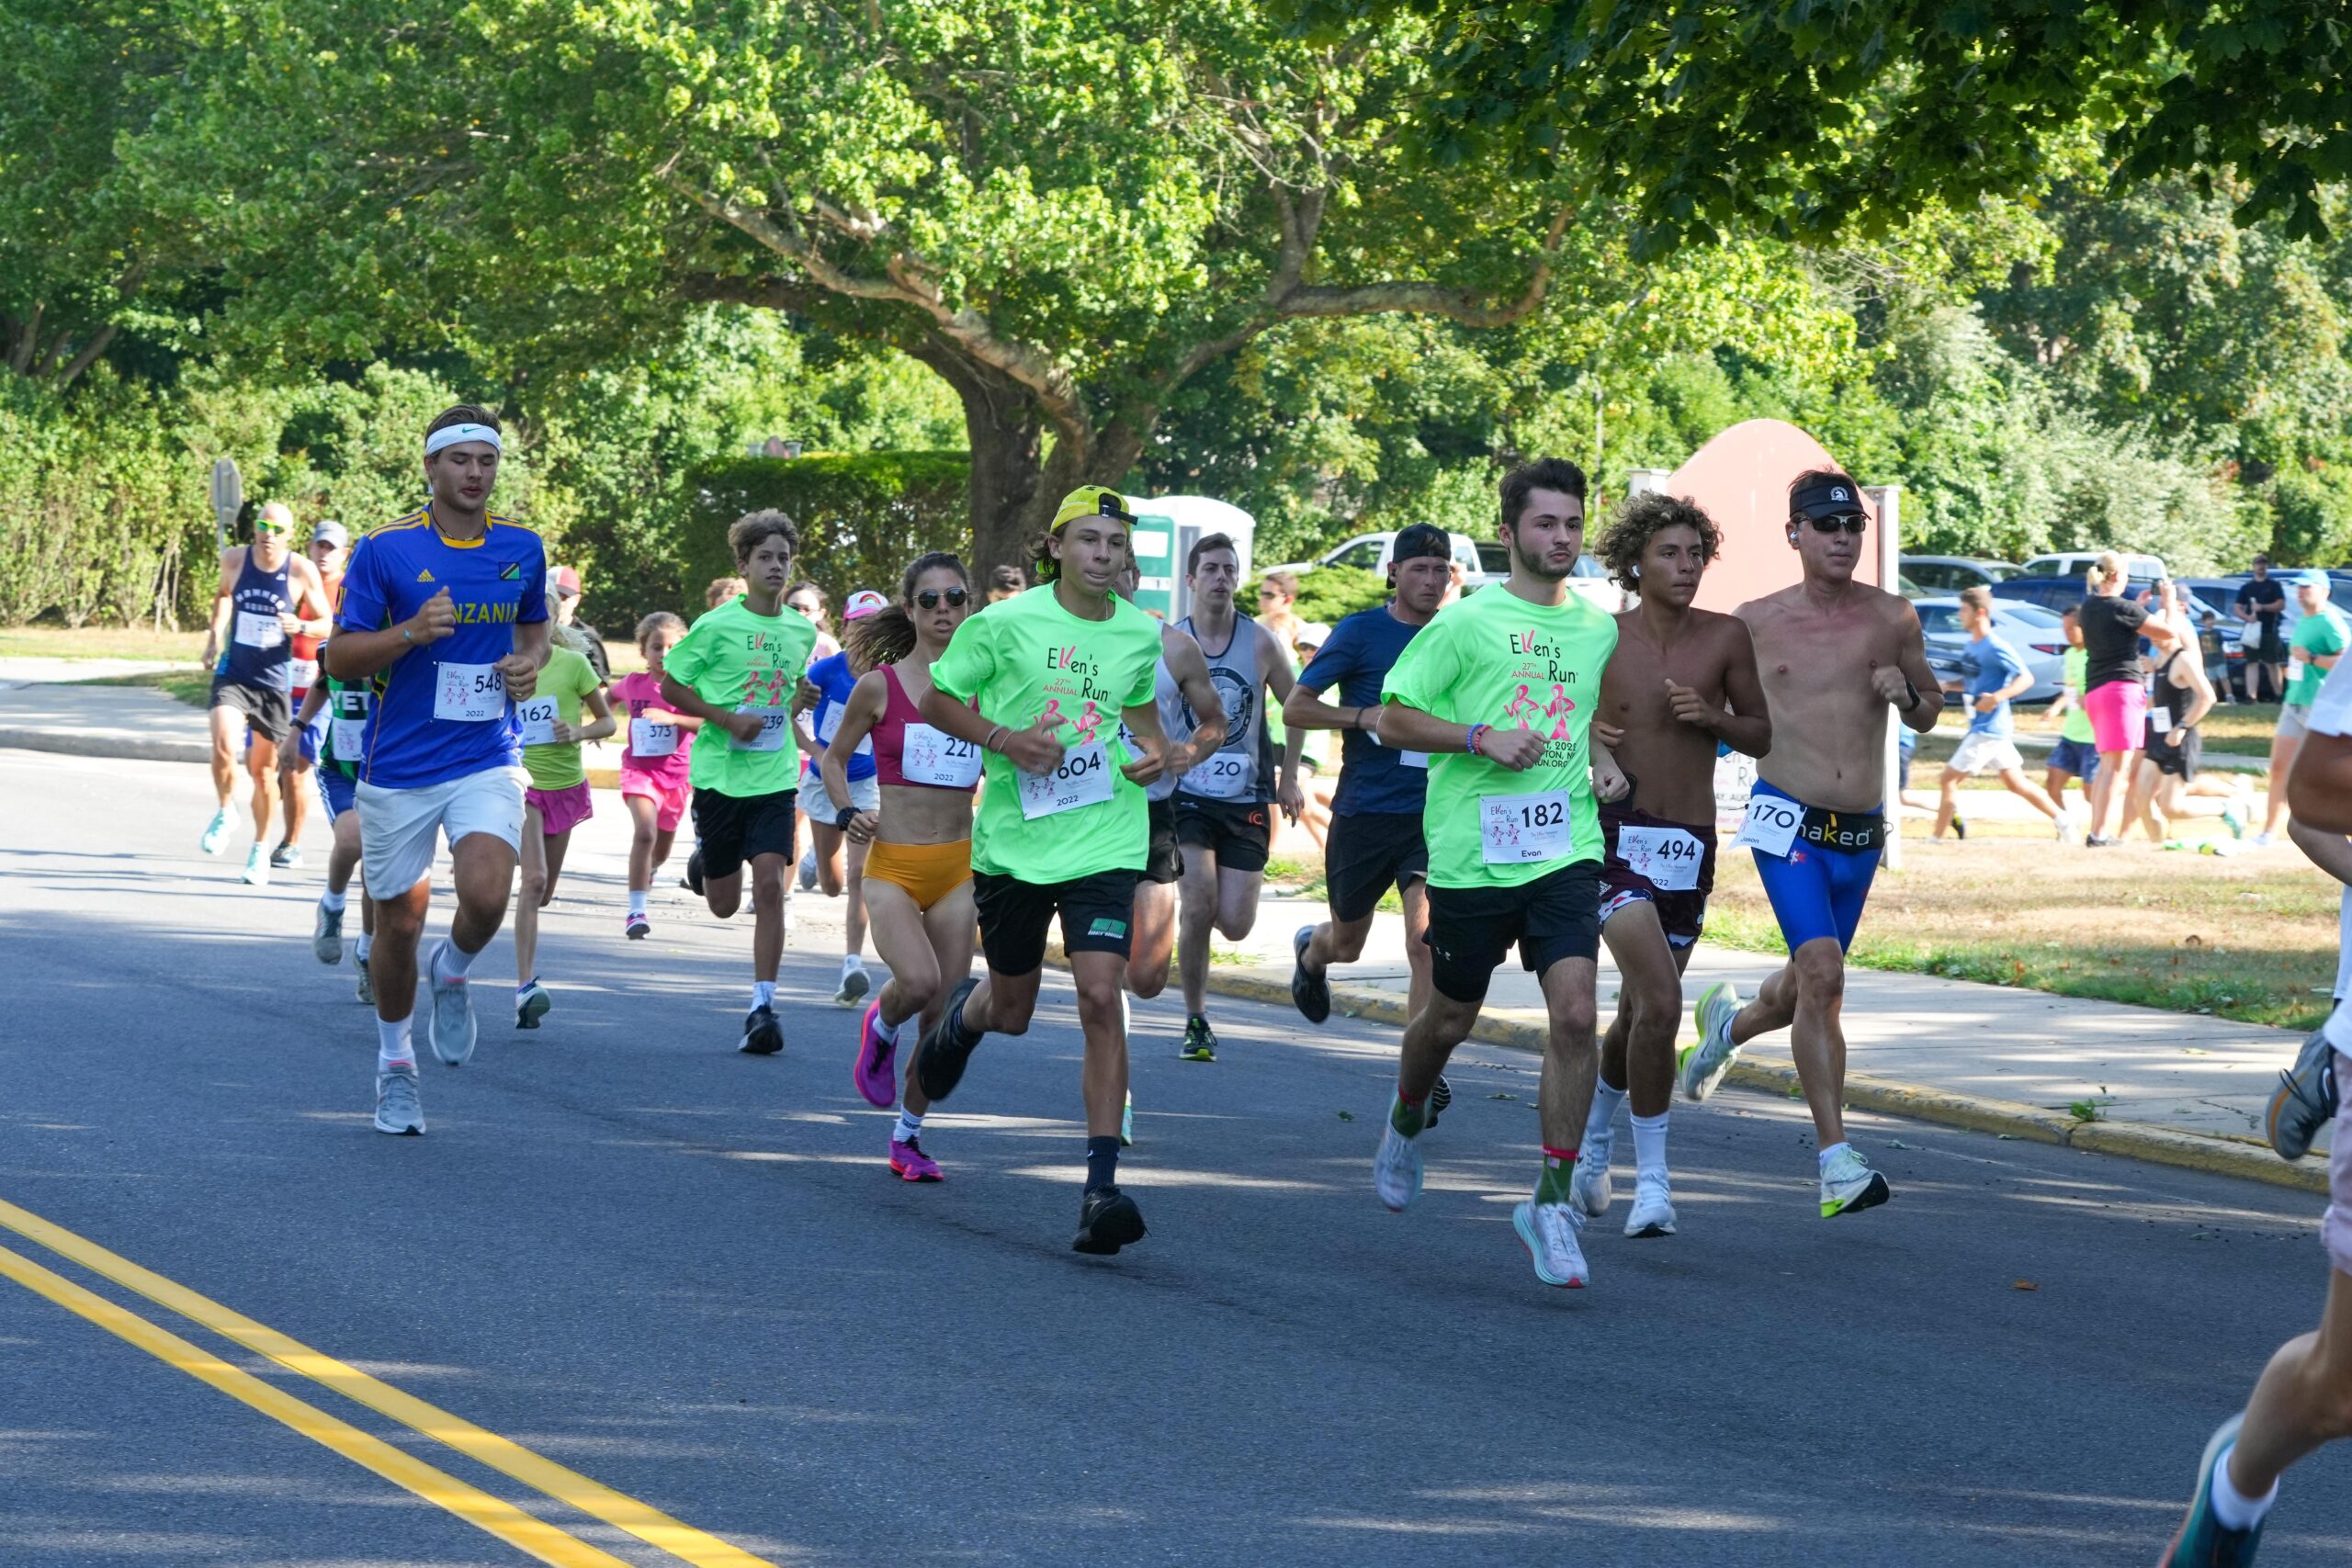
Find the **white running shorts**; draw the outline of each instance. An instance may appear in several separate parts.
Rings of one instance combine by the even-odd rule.
[[[387,899],[405,894],[429,874],[441,834],[452,847],[462,838],[478,833],[489,833],[518,850],[524,816],[527,773],[520,767],[495,767],[433,785],[401,790],[361,783],[355,793],[361,821],[363,881],[368,897]]]
[[[1973,731],[1966,734],[1955,749],[1948,765],[1954,771],[1971,776],[1989,772],[1997,773],[2023,767],[2022,758],[2017,747],[2008,738],[1984,732]]]

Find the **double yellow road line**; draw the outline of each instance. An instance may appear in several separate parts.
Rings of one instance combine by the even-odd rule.
[[[637,1538],[696,1568],[775,1568],[774,1564],[309,1347],[15,1205],[0,1201],[0,1226],[305,1378],[424,1435],[555,1500]],[[630,1563],[489,1493],[424,1462],[367,1432],[214,1356],[196,1344],[85,1288],[16,1250],[0,1246],[0,1274],[476,1527],[558,1568],[631,1568]]]

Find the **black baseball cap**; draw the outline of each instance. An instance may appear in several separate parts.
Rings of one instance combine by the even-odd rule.
[[[1391,555],[1392,561],[1399,562],[1410,559],[1430,558],[1451,560],[1453,553],[1452,543],[1447,531],[1431,525],[1411,525],[1396,534]]]
[[[1792,515],[1813,519],[1852,514],[1869,515],[1860,487],[1841,475],[1834,479],[1817,481],[1792,494],[1790,504]]]

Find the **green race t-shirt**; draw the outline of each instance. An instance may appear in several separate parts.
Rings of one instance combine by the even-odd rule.
[[[2301,617],[2296,624],[2290,641],[2290,665],[2294,672],[2288,684],[2285,699],[2286,704],[2306,705],[2315,701],[2328,671],[2310,661],[2310,655],[2327,656],[2341,654],[2347,646],[2347,626],[2341,615],[2329,605]],[[2291,659],[2296,650],[2307,656],[2302,661]]]
[[[1431,886],[1445,887],[1519,886],[1572,862],[1602,860],[1603,845],[1590,779],[1588,732],[1603,671],[1619,637],[1613,618],[1573,593],[1559,606],[1534,605],[1498,585],[1447,605],[1408,643],[1385,678],[1382,694],[1449,722],[1532,730],[1548,740],[1539,762],[1518,773],[1464,751],[1430,756],[1424,818]],[[1556,844],[1558,852],[1537,854],[1537,847]]]
[[[550,647],[548,661],[540,671],[532,701],[553,698],[561,722],[576,728],[580,726],[583,698],[601,685],[593,666],[583,655],[559,644]],[[566,790],[585,782],[581,742],[532,744],[524,747],[524,761],[533,787],[544,791]]]
[[[2094,742],[2094,731],[2083,705],[2087,669],[2087,653],[2086,649],[2069,647],[2062,657],[2062,685],[2072,700],[2062,720],[2062,739],[2086,744]]]
[[[973,866],[978,871],[1044,886],[1114,869],[1143,869],[1149,831],[1145,792],[1117,772],[1131,757],[1118,739],[1122,710],[1151,703],[1161,637],[1159,622],[1115,597],[1107,621],[1084,620],[1063,609],[1050,582],[989,606],[965,621],[931,671],[934,687],[961,701],[976,699],[982,717],[1012,729],[1034,728],[1043,716],[1056,716],[1069,766],[1090,762],[1089,748],[1102,748],[1102,771],[1065,781],[1078,795],[1108,787],[1108,796],[1033,817],[1026,814],[1019,772],[1008,758],[991,751],[985,759],[987,783],[974,830]]]
[[[704,702],[723,709],[753,709],[768,714],[761,738],[749,747],[714,727],[695,745],[688,776],[692,785],[741,799],[795,788],[801,761],[789,720],[789,705],[817,639],[814,625],[797,613],[780,608],[775,615],[756,615],[741,595],[697,619],[665,658],[665,673],[694,691]]]

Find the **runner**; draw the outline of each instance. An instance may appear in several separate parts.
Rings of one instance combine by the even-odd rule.
[[[1205,659],[1192,636],[1174,626],[1160,625],[1161,651],[1155,673],[1155,703],[1163,736],[1187,735],[1185,742],[1169,741],[1162,771],[1146,789],[1149,829],[1148,852],[1135,894],[1132,951],[1127,968],[1126,990],[1139,999],[1153,999],[1164,990],[1170,977],[1176,934],[1177,884],[1182,874],[1182,856],[1177,842],[1172,796],[1183,771],[1214,753],[1226,737],[1226,716]],[[1115,586],[1120,596],[1131,604],[1139,582],[1139,568],[1130,549]],[[1124,995],[1121,1002],[1123,1021],[1129,1018]]]
[[[2331,582],[2324,571],[2307,570],[2293,574],[2288,581],[2299,615],[2289,636],[2284,694],[2269,756],[2269,787],[2264,829],[2252,842],[2266,849],[2277,841],[2288,813],[2286,784],[2291,775],[2295,755],[2307,730],[2310,712],[2327,673],[2352,641],[2352,629],[2329,599]]]
[[[2025,777],[2023,758],[2016,747],[2010,703],[2035,685],[2034,678],[2014,649],[1994,630],[1991,590],[1979,583],[1963,589],[1959,596],[1958,620],[1972,640],[1962,660],[1965,694],[1970,703],[1969,728],[1942,771],[1940,799],[1931,838],[1939,841],[1957,818],[1958,792],[1964,780],[1992,771],[2008,791],[2025,800],[2052,822],[2060,841],[2074,841],[2081,827],[2040,786]]]
[[[366,719],[370,695],[366,684],[354,685],[321,675],[313,681],[293,725],[299,732],[323,716],[325,731],[314,773],[333,836],[322,891],[314,918],[313,954],[329,965],[341,963],[347,888],[360,861],[361,831],[354,797],[356,764],[365,757]],[[376,921],[374,907],[362,891],[361,929],[354,949],[357,1001],[367,1005],[375,1001],[368,968]]]
[[[530,699],[548,649],[545,553],[537,534],[486,511],[503,446],[496,418],[475,405],[457,405],[433,420],[425,434],[424,468],[434,497],[425,508],[368,534],[353,555],[323,664],[334,680],[372,684],[355,798],[360,818],[365,893],[377,906],[379,931],[371,964],[379,1032],[375,1128],[389,1134],[424,1132],[411,1028],[418,976],[418,943],[428,910],[436,834],[447,836],[454,863],[457,906],[449,932],[427,963],[429,1042],[439,1059],[455,1067],[469,1059],[477,1038],[467,973],[499,928],[512,894],[526,786],[514,705]]]
[[[749,589],[746,581],[740,576],[715,578],[706,590],[706,608],[714,610],[732,599],[742,596]],[[705,891],[702,874],[699,837],[691,853],[680,883],[681,887],[701,897]]]
[[[2069,607],[2061,615],[2068,647],[2062,660],[2062,692],[2045,711],[2044,725],[2060,728],[2060,739],[2053,744],[2047,761],[2044,788],[2051,799],[2064,810],[2067,784],[2078,778],[2084,783],[2086,796],[2098,771],[2099,760],[2088,716],[2083,706],[2087,664],[2078,609]]]
[[[311,716],[294,720],[290,728],[296,745],[280,748],[278,790],[284,811],[284,836],[268,859],[271,868],[290,869],[302,865],[300,840],[309,804],[300,778],[319,761],[329,722],[324,705],[307,703],[311,691],[322,685],[317,659],[324,637],[298,632],[290,637],[289,698],[294,708]],[[348,554],[348,533],[338,521],[323,520],[315,525],[304,553],[320,577],[330,620]]]
[[[1087,1175],[1074,1250],[1111,1255],[1146,1234],[1138,1206],[1115,1185],[1128,1062],[1120,1018],[1121,980],[1130,954],[1135,885],[1149,847],[1144,785],[1161,769],[1165,746],[1152,696],[1160,631],[1149,616],[1112,594],[1135,521],[1116,491],[1084,486],[1061,502],[1038,557],[1040,584],[966,621],[932,669],[933,688],[921,704],[924,723],[991,753],[973,840],[974,893],[987,976],[953,987],[940,1021],[920,1037],[915,1064],[920,1089],[934,1103],[950,1096],[986,1033],[1025,1033],[1036,1002],[1048,928],[1057,911],[1085,1041],[1082,1086],[1088,1122]],[[1139,753],[1119,738],[1122,718]]]
[[[1792,1027],[1792,1051],[1816,1131],[1820,1213],[1827,1217],[1873,1207],[1890,1197],[1888,1184],[1845,1139],[1841,1107],[1847,1050],[1840,1022],[1846,953],[1859,923],[1884,841],[1883,761],[1887,711],[1924,735],[1942,710],[1941,690],[1927,660],[1917,615],[1901,597],[1854,581],[1869,524],[1858,484],[1838,469],[1803,473],[1791,484],[1788,539],[1800,558],[1801,583],[1741,606],[1736,615],[1748,624],[1773,722],[1773,747],[1758,762],[1758,776],[1736,847],[1749,847],[1791,957],[1744,1010],[1726,981],[1707,987],[1696,1007],[1700,1041],[1681,1055],[1679,1082],[1687,1099],[1701,1100],[1718,1085],[1740,1045],[1762,1033]]]
[[[311,562],[289,551],[293,517],[284,503],[270,502],[254,518],[252,545],[224,549],[204,658],[213,670],[209,717],[217,810],[200,838],[200,848],[208,856],[220,853],[229,829],[235,768],[231,750],[242,729],[255,834],[242,878],[253,886],[266,886],[269,870],[266,844],[277,795],[278,750],[289,735],[293,707],[291,637],[304,633],[323,634],[332,627],[333,608]]]
[[[612,686],[613,696],[627,709],[628,738],[619,770],[620,794],[632,819],[625,934],[639,941],[650,933],[646,904],[653,876],[666,860],[692,795],[689,771],[692,748],[700,720],[670,710],[662,700],[661,686],[668,653],[686,635],[686,622],[669,612],[655,612],[639,620],[635,637],[646,668],[625,676]]]
[[[2152,841],[2162,845],[2171,835],[2170,818],[2185,816],[2183,793],[2197,778],[2201,753],[2201,723],[2217,701],[2217,694],[2204,670],[2200,649],[2192,638],[2186,638],[2154,669],[2143,756],[2129,792],[2120,833],[2126,833],[2136,820]],[[2233,834],[2241,829],[2234,801],[2223,808],[2225,821]]]
[[[2087,785],[2091,809],[2087,846],[2109,847],[2119,840],[2110,829],[2133,774],[2144,736],[2146,693],[2143,684],[2139,649],[2143,636],[2160,649],[2168,649],[2177,638],[2172,627],[2152,620],[2143,607],[2122,597],[2128,580],[2122,556],[2109,550],[2100,555],[2086,574],[2088,591],[2077,612],[2086,647],[2086,707],[2101,765]]]
[[[1030,584],[1024,572],[1019,566],[1001,565],[990,570],[987,602],[992,604],[1014,597],[1026,591]]]
[[[848,759],[845,798],[831,795],[818,762],[839,727],[846,703],[859,678],[844,651],[812,661],[796,692],[792,708],[796,737],[808,760],[801,784],[820,892],[828,898],[846,893],[844,956],[835,1002],[852,1007],[868,992],[872,984],[862,959],[867,916],[863,886],[866,851],[863,842],[847,842],[838,824],[857,811],[878,811],[876,761],[870,742]],[[854,631],[856,623],[889,607],[882,594],[861,590],[851,594],[844,606],[845,629]]]
[[[1628,1100],[1636,1166],[1635,1190],[1623,1234],[1639,1239],[1677,1234],[1666,1150],[1677,1038],[1682,1017],[1682,977],[1702,931],[1717,855],[1714,781],[1719,745],[1753,758],[1769,752],[1773,736],[1748,628],[1737,616],[1692,609],[1702,573],[1722,549],[1722,534],[1704,512],[1691,502],[1654,491],[1625,501],[1599,548],[1612,578],[1639,603],[1615,617],[1619,639],[1602,678],[1599,718],[1607,756],[1632,784],[1625,798],[1600,805],[1604,852],[1600,909],[1601,933],[1620,974],[1619,1002],[1601,1045],[1600,1071],[1572,1187],[1572,1200],[1582,1214],[1600,1218],[1610,1207],[1615,1113]]]
[[[1588,730],[1618,630],[1611,617],[1566,586],[1582,546],[1586,476],[1566,460],[1546,457],[1514,469],[1501,480],[1499,534],[1510,555],[1507,582],[1444,606],[1407,645],[1387,675],[1372,732],[1385,744],[1430,755],[1425,807],[1431,995],[1404,1032],[1397,1086],[1374,1165],[1374,1189],[1387,1208],[1403,1210],[1420,1190],[1429,1097],[1453,1049],[1471,1032],[1497,968],[1516,941],[1524,966],[1538,976],[1550,1020],[1538,1104],[1544,1162],[1532,1201],[1516,1205],[1512,1223],[1544,1284],[1578,1289],[1589,1277],[1569,1191],[1598,1064],[1594,1035],[1599,877],[1603,849],[1594,791],[1620,795],[1626,781],[1589,749]]]
[[[1228,723],[1218,749],[1181,773],[1171,799],[1183,870],[1180,886],[1179,973],[1187,1016],[1181,1059],[1213,1062],[1217,1040],[1204,1014],[1212,928],[1234,942],[1245,940],[1254,927],[1271,835],[1270,807],[1295,821],[1305,806],[1296,773],[1300,737],[1283,742],[1279,781],[1269,778],[1274,750],[1267,731],[1266,701],[1285,702],[1295,678],[1288,652],[1250,616],[1238,613],[1234,600],[1239,579],[1238,552],[1227,536],[1214,533],[1193,543],[1185,564],[1194,611],[1176,625],[1200,646]]]
[[[820,586],[805,579],[795,582],[786,592],[785,605],[808,621],[818,633],[810,658],[811,663],[831,658],[839,653],[841,645],[831,633],[829,622],[829,599]],[[813,837],[807,832],[810,822],[804,811],[799,811],[795,819],[802,840],[807,844],[797,867],[798,887],[805,892],[817,886],[819,874]],[[797,741],[802,739],[796,718],[794,733]]]
[[[865,858],[866,898],[876,945],[891,976],[864,1012],[853,1077],[862,1095],[877,1108],[899,1107],[888,1150],[890,1168],[907,1182],[938,1182],[943,1174],[919,1143],[928,1107],[910,1053],[903,1075],[893,1069],[910,1021],[934,1026],[944,1008],[948,981],[969,975],[975,924],[971,883],[972,794],[982,769],[978,749],[923,723],[921,711],[934,664],[973,607],[969,581],[957,557],[934,551],[918,558],[904,572],[899,604],[850,620],[846,655],[858,674],[820,764],[829,797],[850,794],[849,764],[870,756],[878,780],[878,805],[837,812],[835,821]]]
[[[550,581],[560,611],[557,622],[558,632],[571,634],[572,647],[587,660],[601,683],[610,683],[610,661],[600,633],[592,626],[577,619],[582,588],[582,578],[575,568],[560,565],[550,571]]]
[[[534,697],[517,705],[529,786],[526,792],[514,934],[517,980],[514,999],[517,1029],[537,1029],[553,1000],[540,982],[537,964],[540,909],[549,902],[561,873],[573,830],[593,815],[592,796],[581,754],[582,742],[610,737],[617,728],[584,637],[560,619],[560,592],[551,590],[547,608],[553,624],[548,660],[540,671]],[[583,705],[594,719],[582,727]]]
[[[742,904],[744,863],[750,863],[754,922],[752,996],[738,1050],[750,1055],[775,1055],[784,1049],[784,1033],[773,1010],[774,989],[786,930],[786,895],[793,857],[798,756],[789,718],[788,700],[808,665],[817,629],[807,618],[785,610],[783,598],[797,538],[797,528],[782,511],[749,513],[729,527],[729,544],[748,584],[746,592],[700,617],[667,656],[660,687],[662,705],[711,728],[694,749],[689,772],[704,895],[713,915],[729,919]]]
[[[2188,1511],[2161,1562],[2165,1568],[2243,1568],[2254,1563],[2265,1521],[2286,1469],[2326,1443],[2352,1437],[2352,1115],[2339,1106],[2334,1085],[2352,1067],[2352,1009],[2339,1003],[2321,1032],[2307,1045],[2281,1094],[2290,1115],[2301,1120],[2299,1156],[2328,1118],[2335,1122],[2330,1155],[2331,1202],[2323,1219],[2322,1238],[2333,1268],[2318,1331],[2290,1341],[2273,1356],[2243,1413],[2222,1424],[2206,1444]],[[2307,736],[2286,784],[2293,819],[2301,827],[2324,834],[2352,834],[2352,674],[2339,662],[2315,693],[2305,720]],[[2272,1139],[2278,1144],[2281,1106],[2273,1103]]]

